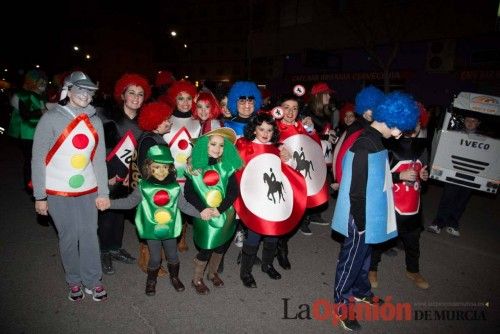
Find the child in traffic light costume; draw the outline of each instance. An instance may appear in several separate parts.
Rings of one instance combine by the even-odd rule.
[[[210,291],[203,281],[203,273],[208,261],[208,269],[207,278],[213,283],[214,287],[221,287],[225,284],[216,273],[221,260],[230,243],[236,228],[234,203],[239,193],[239,188],[236,180],[235,173],[243,164],[234,146],[237,136],[231,128],[218,128],[207,133],[197,139],[194,145],[191,158],[192,163],[187,170],[185,188],[186,199],[201,212],[207,210],[212,212],[212,218],[208,221],[193,219],[194,241],[200,250],[194,259],[195,269],[192,284],[198,294],[206,294]]]
[[[146,294],[150,296],[154,295],[156,291],[156,282],[161,262],[161,246],[166,252],[171,282],[176,291],[184,291],[184,286],[178,277],[180,263],[178,258],[176,238],[181,234],[182,226],[181,211],[192,216],[201,216],[184,198],[181,187],[176,181],[176,173],[172,156],[168,147],[161,145],[156,145],[149,148],[144,163],[142,175],[137,188],[128,197],[111,201],[111,209],[129,209],[138,205],[136,213],[135,222],[140,239],[147,239],[150,255],[147,272]]]

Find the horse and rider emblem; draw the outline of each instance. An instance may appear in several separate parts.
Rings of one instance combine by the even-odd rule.
[[[282,162],[277,154],[264,152],[255,156],[247,162],[246,167],[235,175],[240,185],[240,195],[235,202],[235,209],[245,225],[254,231],[268,235],[279,235],[289,233],[302,218],[307,202],[307,190],[305,180],[301,174]],[[262,145],[266,149],[272,149]]]
[[[312,160],[306,160],[305,155],[303,149],[303,147],[300,147],[300,154],[298,151],[294,151],[293,156],[296,162],[296,166],[295,169],[303,174],[305,178],[309,177],[309,179],[312,179],[311,172],[311,170],[314,171],[314,168]],[[301,172],[304,171],[304,173]]]
[[[328,164],[332,164],[333,158],[333,144],[326,140],[321,140],[321,144],[324,156],[325,163]]]
[[[327,201],[329,197],[328,188],[326,184],[327,168],[324,152],[318,141],[306,134],[296,134],[286,137],[283,143],[289,148],[292,153],[292,158],[289,162],[289,165],[302,175],[306,181],[308,198],[307,203],[307,207],[312,207],[320,205]]]
[[[267,198],[275,204],[276,204],[276,199],[274,194],[277,192],[278,198],[278,203],[280,203],[282,198],[284,203],[285,199],[283,194],[284,190],[283,182],[277,181],[274,173],[272,168],[270,168],[270,174],[264,173],[263,176],[263,180],[268,186]]]

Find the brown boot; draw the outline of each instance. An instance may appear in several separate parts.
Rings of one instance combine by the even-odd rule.
[[[177,292],[185,291],[185,287],[178,277],[180,265],[179,261],[178,263],[174,264],[167,263],[167,267],[170,275],[170,280],[172,285]]]
[[[145,291],[146,295],[150,296],[154,296],[156,291],[157,278],[160,267],[155,269],[148,269],[147,272],[147,278]]]
[[[212,254],[208,264],[208,269],[207,278],[213,283],[214,287],[219,288],[223,287],[224,286],[224,282],[222,281],[218,275],[218,268],[221,261],[223,257],[223,254],[213,253]]]
[[[209,293],[209,289],[205,284],[203,280],[203,274],[205,267],[207,263],[206,261],[201,261],[196,258],[194,260],[195,267],[194,270],[194,274],[192,282],[192,285],[195,289],[197,293],[201,295],[205,295]]]
[[[140,243],[139,252],[139,256],[137,262],[139,267],[143,272],[148,273],[148,269],[147,267],[149,260],[150,255],[149,252],[148,245],[142,242]]]
[[[418,273],[413,273],[406,271],[406,276],[415,283],[416,286],[421,289],[427,289],[431,286],[429,284],[421,274],[417,272]]]
[[[369,271],[368,276],[368,278],[372,288],[378,288],[378,278],[377,271]]]
[[[177,247],[178,247],[179,252],[185,252],[189,249],[187,244],[186,239],[187,223],[184,223],[183,226],[180,240]]]

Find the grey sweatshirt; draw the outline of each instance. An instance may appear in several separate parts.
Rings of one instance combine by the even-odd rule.
[[[32,173],[33,195],[36,200],[40,200],[46,198],[46,167],[45,160],[49,151],[54,145],[56,141],[69,124],[75,118],[62,106],[57,104],[54,108],[46,112],[41,118],[36,128],[33,145],[32,158]],[[92,164],[97,183],[98,191],[97,189],[98,197],[108,197],[109,192],[108,187],[107,171],[105,159],[105,148],[103,128],[102,122],[96,114],[95,108],[89,104],[86,108],[75,108],[68,104],[64,107],[68,108],[77,116],[83,113],[87,114],[98,135],[97,146]]]
[[[136,188],[128,197],[124,198],[117,199],[111,200],[111,205],[110,209],[130,209],[138,205],[142,200],[142,195],[140,189]],[[181,212],[194,217],[200,218],[200,212],[186,200],[184,196],[181,187],[181,192],[178,197],[178,203],[177,205]]]

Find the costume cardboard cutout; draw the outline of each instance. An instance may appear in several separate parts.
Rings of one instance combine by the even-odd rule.
[[[368,154],[369,171],[366,189],[366,219],[365,242],[369,244],[381,243],[397,236],[397,231],[392,188],[392,177],[389,168],[387,149],[379,152]],[[352,178],[352,165],[354,154],[348,150],[343,162],[343,169],[344,173],[340,188],[331,228],[347,237],[348,235],[348,224],[350,212],[350,205],[349,194]]]
[[[128,175],[131,167],[132,158],[135,150],[137,146],[137,142],[131,130],[128,130],[117,145],[115,147],[108,155],[106,158],[108,162],[114,159],[118,160],[122,163],[124,172],[119,174],[126,176]],[[116,180],[119,182],[124,181],[125,177]]]
[[[420,205],[420,180],[417,178],[416,182],[401,181],[393,185],[394,195],[394,202],[396,211],[401,215],[414,215],[418,213]],[[391,170],[392,173],[399,173],[411,168],[415,170],[418,176],[423,166],[420,160],[415,161],[409,160],[398,162]]]
[[[260,234],[273,236],[286,234],[295,228],[302,218],[306,207],[307,199],[307,190],[304,178],[301,174],[282,162],[279,156],[279,151],[275,146],[252,142],[244,138],[240,138],[235,145],[246,165],[244,169],[237,172],[236,176],[240,187],[240,194],[234,205],[239,216],[248,228]]]
[[[172,124],[171,131],[163,136],[171,151],[174,160],[174,164],[177,170],[178,182],[184,182],[185,180],[184,172],[188,158],[191,154],[192,147],[190,143],[190,140],[199,136],[201,130],[201,126],[199,121],[190,117],[188,118],[181,118],[173,116],[171,118]]]
[[[278,127],[280,131],[280,139],[291,151],[292,157],[296,170],[304,176],[307,188],[307,208],[318,206],[328,201],[329,195],[328,187],[326,181],[327,169],[319,139],[317,136],[313,137],[308,134],[300,122],[298,122],[294,125],[288,125],[278,121]]]
[[[195,244],[204,249],[213,249],[225,244],[228,240],[232,238],[236,229],[236,224],[234,223],[235,215],[235,209],[231,206],[218,217],[213,217],[207,221],[197,218],[193,218],[194,230],[193,236]],[[205,167],[202,172],[196,175],[186,174],[187,177],[192,179],[194,187],[198,195],[203,201],[207,207],[215,208],[219,207],[226,194],[227,185],[230,175],[234,174],[234,170],[224,170],[221,163]]]
[[[97,185],[92,164],[98,140],[98,135],[90,120],[86,114],[80,114],[70,123],[56,141],[54,145],[49,151],[46,158],[46,190],[47,194],[63,196],[79,196],[91,193],[97,191]]]
[[[180,235],[182,228],[182,223],[180,211],[177,205],[179,196],[181,191],[178,183],[174,182],[167,185],[163,184],[158,184],[142,179],[139,182],[139,188],[142,194],[142,200],[137,209],[135,218],[135,222],[139,236],[143,239],[160,240],[175,238]]]

